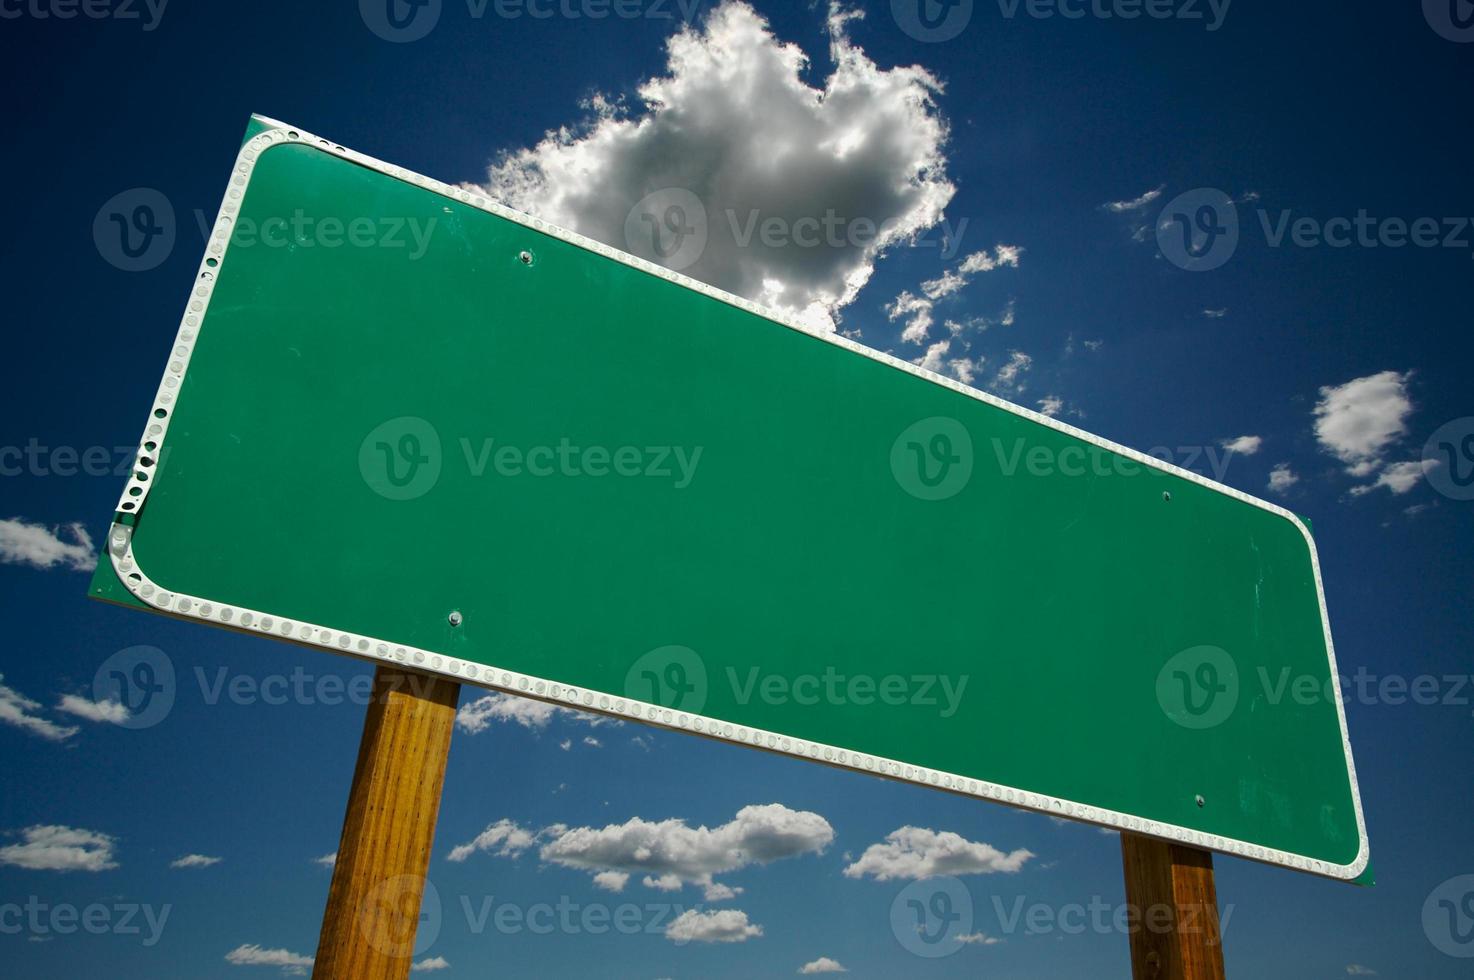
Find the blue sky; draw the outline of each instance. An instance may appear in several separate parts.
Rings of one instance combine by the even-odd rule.
[[[12,141],[0,167],[12,192],[3,241],[11,353],[0,447],[0,603],[11,631],[0,658],[0,954],[15,977],[274,977],[302,969],[313,951],[364,709],[332,687],[370,675],[356,662],[85,602],[86,568],[121,486],[116,448],[134,444],[204,238],[196,214],[213,215],[249,113],[258,111],[449,182],[470,182],[592,233],[618,237],[625,214],[602,205],[654,166],[674,185],[700,187],[713,242],[687,271],[773,300],[825,317],[856,339],[1289,506],[1314,522],[1341,672],[1373,679],[1347,706],[1378,884],[1359,889],[1223,857],[1217,863],[1229,970],[1262,977],[1468,976],[1474,861],[1469,822],[1471,515],[1463,478],[1474,464],[1469,384],[1474,198],[1468,186],[1468,4],[1163,4],[1167,17],[1122,18],[1125,4],[958,3],[930,29],[904,0],[846,7],[700,4],[675,64],[665,48],[690,4],[633,0],[600,19],[598,3],[397,6],[415,39],[391,27],[378,3],[100,3],[72,16],[60,0],[2,0],[0,42]],[[1118,840],[1095,829],[672,734],[508,707],[467,711],[453,746],[430,879],[442,901],[417,959],[431,976],[789,977],[828,958],[857,976],[1127,977],[1126,937],[1090,912],[1122,901]],[[898,231],[882,244],[813,249],[722,242],[724,214],[791,206],[795,187],[817,215],[834,201]],[[924,958],[891,925],[919,862],[950,853],[973,924],[951,956]],[[674,891],[607,876],[568,840],[567,828],[611,826],[700,851],[707,865],[672,864]],[[168,712],[142,728],[93,699],[93,677],[116,652],[142,645],[175,672]],[[137,262],[122,254],[106,215],[148,199],[174,239]],[[761,865],[734,856],[763,818],[796,827],[784,855]],[[735,912],[679,944],[667,927],[695,907]],[[836,166],[811,151],[817,135],[867,146]],[[781,180],[763,181],[761,146],[790,148]],[[563,904],[577,924],[536,931],[537,909]],[[733,894],[708,899],[702,866]],[[595,932],[605,912],[637,927]],[[1423,704],[1398,692],[1427,676]],[[452,854],[504,820],[483,847]],[[828,88],[822,112],[804,100]]]

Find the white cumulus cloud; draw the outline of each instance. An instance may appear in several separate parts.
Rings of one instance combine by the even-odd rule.
[[[448,856],[448,860],[459,863],[464,861],[476,852],[481,851],[505,857],[516,857],[536,842],[537,835],[521,827],[511,820],[503,819],[490,825],[469,842],[453,847]]]
[[[97,555],[92,540],[81,523],[73,523],[60,527],[49,527],[19,518],[0,520],[0,562],[29,565],[41,569],[62,568],[81,571],[91,571],[96,567]],[[62,532],[67,532],[72,541],[62,541]]]
[[[1293,471],[1289,463],[1283,462],[1274,466],[1270,473],[1268,487],[1273,492],[1282,494],[1298,483],[1300,478]]]
[[[804,965],[797,971],[801,975],[810,975],[830,973],[838,973],[849,972],[838,961],[826,956],[822,956]]]
[[[688,908],[668,924],[664,934],[676,943],[699,942],[711,943],[716,942],[726,943],[743,942],[750,938],[763,935],[762,926],[750,923],[745,912],[737,910],[700,911]]]
[[[1263,441],[1262,437],[1255,435],[1244,435],[1238,437],[1222,440],[1220,446],[1232,453],[1243,455],[1253,455],[1260,451]]]
[[[554,835],[540,850],[541,859],[548,862],[597,872],[612,870],[644,874],[644,884],[663,890],[693,884],[710,889],[714,875],[826,849],[835,835],[830,823],[817,813],[792,810],[780,804],[747,805],[729,822],[714,828],[689,826],[684,820],[672,819],[654,822],[638,818],[601,828],[585,827],[565,829]]]
[[[437,971],[449,968],[451,963],[443,957],[437,956],[418,961],[411,965],[411,972],[426,972]]]
[[[600,889],[612,892],[622,892],[630,877],[629,873],[609,870],[596,873],[593,877],[593,883]]]
[[[529,212],[747,298],[802,316],[819,328],[832,329],[832,314],[855,298],[886,249],[908,242],[938,223],[955,190],[945,174],[947,127],[934,106],[941,84],[921,67],[880,68],[847,37],[846,24],[861,13],[830,10],[827,77],[814,85],[805,80],[810,62],[798,46],[775,38],[765,19],[745,3],[728,0],[713,9],[700,27],[685,26],[668,41],[665,72],[638,85],[637,108],[603,96],[590,100],[591,117],[549,133],[536,146],[505,155],[491,168],[485,190],[511,206]]]
[[[843,872],[847,877],[860,878],[868,875],[882,881],[896,879],[919,879],[933,876],[1017,872],[1034,854],[1024,848],[1005,853],[986,843],[969,841],[954,832],[943,832],[905,825],[889,834],[884,842],[870,845],[858,860],[846,867]]]
[[[1394,495],[1406,494],[1424,477],[1424,465],[1419,461],[1407,461],[1385,465],[1373,483],[1352,488],[1351,492],[1353,496],[1360,496],[1385,486]]]
[[[101,872],[119,867],[114,858],[115,837],[104,833],[58,825],[35,825],[22,830],[23,843],[0,847],[0,865],[9,865],[34,870]]]
[[[199,854],[187,854],[171,862],[169,866],[174,869],[186,869],[210,867],[221,862],[222,858],[215,856],[210,856]]]
[[[541,861],[590,872],[596,887],[613,892],[623,891],[631,877],[638,874],[643,886],[662,891],[677,891],[691,884],[703,889],[706,901],[722,901],[739,895],[742,890],[713,880],[714,875],[810,853],[822,853],[833,840],[834,830],[823,817],[813,812],[793,810],[778,804],[744,806],[730,822],[716,827],[692,826],[682,819],[649,821],[636,817],[618,825],[572,827],[557,823],[533,832],[506,818],[493,823],[474,839],[453,848],[447,858],[460,863],[479,851],[514,859],[536,844]]]
[[[1335,386],[1325,386],[1320,389],[1320,399],[1314,409],[1316,435],[1323,449],[1341,461],[1351,476],[1368,477],[1381,466],[1385,452],[1408,431],[1406,422],[1413,409],[1407,386],[1412,374],[1387,370]]]

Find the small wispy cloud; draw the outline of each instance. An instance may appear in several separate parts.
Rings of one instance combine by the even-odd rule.
[[[544,730],[556,717],[595,726],[607,724],[619,725],[617,720],[544,702],[503,693],[494,693],[477,699],[460,707],[456,717],[456,726],[469,734],[479,734],[489,729],[494,722],[514,723],[533,730]]]
[[[82,523],[73,523],[57,527],[51,527],[17,518],[0,520],[0,563],[28,565],[40,569],[61,568],[80,571],[91,571],[96,567],[97,551]],[[62,539],[63,531],[70,536],[70,542]]]
[[[199,854],[187,854],[176,859],[170,863],[169,867],[173,869],[189,869],[210,867],[220,863],[222,858],[215,856],[210,856]]]
[[[115,701],[96,702],[76,695],[62,695],[56,709],[92,722],[122,724],[129,719],[130,713],[124,705]]]
[[[306,976],[315,959],[283,949],[274,949],[264,948],[258,944],[244,944],[227,953],[224,958],[230,964],[240,966],[264,966],[280,968],[284,975],[293,976]]]
[[[1166,185],[1162,184],[1155,188],[1149,190],[1134,198],[1108,202],[1102,205],[1103,209],[1111,213],[1122,214],[1142,210],[1160,198],[1165,190]]]
[[[11,725],[50,741],[63,741],[77,734],[79,728],[72,726],[61,726],[37,713],[42,709],[41,704],[25,696],[15,689],[0,683],[0,723]],[[0,682],[5,678],[0,674]]]

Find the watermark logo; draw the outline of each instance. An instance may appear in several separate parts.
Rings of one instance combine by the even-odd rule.
[[[972,473],[974,457],[972,440],[966,427],[955,418],[938,416],[921,420],[911,425],[898,436],[891,449],[890,462],[892,473],[898,484],[908,493],[922,500],[937,501],[956,496],[968,483]]]
[[[938,958],[952,955],[962,948],[973,931],[974,910],[971,896],[965,885],[954,876],[927,878],[913,882],[900,891],[892,902],[890,916],[892,932],[902,947],[917,957]]]
[[[974,0],[891,0],[891,12],[896,23],[908,36],[925,43],[935,43],[948,41],[958,36],[969,25],[973,12]]]
[[[627,672],[624,687],[625,694],[630,697],[677,711],[699,713],[705,705],[708,693],[708,678],[704,662],[694,650],[680,645],[669,645],[649,651],[636,660]]]
[[[364,899],[359,911],[358,926],[366,941],[381,954],[397,958],[420,955],[430,948],[438,938],[442,921],[442,905],[438,891],[431,881],[412,875],[398,875],[381,881],[372,888]]]
[[[1474,417],[1463,417],[1446,423],[1436,430],[1426,443],[1423,451],[1422,464],[1426,479],[1433,488],[1448,498],[1461,501],[1474,500]]]
[[[165,719],[172,709],[176,694],[175,670],[171,659],[158,647],[142,645],[127,648],[111,655],[98,669],[93,680],[93,698],[96,703],[121,705],[127,712],[127,717],[115,722],[122,727],[130,729],[144,729],[152,727]]]
[[[1240,685],[1236,663],[1226,651],[1218,647],[1205,645],[1187,649],[1170,658],[1159,672],[1156,683],[1157,700],[1165,714],[1178,725],[1190,729],[1204,729],[1214,727],[1226,721],[1237,705]]]
[[[1156,234],[1159,251],[1169,261],[1186,271],[1201,272],[1219,268],[1233,256],[1239,241],[1239,222],[1236,205],[1224,192],[1211,188],[1197,188],[1177,196],[1164,207],[1157,222]]]
[[[1441,38],[1458,43],[1466,43],[1474,41],[1474,3],[1469,0],[1423,0],[1423,9],[1425,17],[1432,28]]]
[[[403,416],[384,422],[369,433],[362,442],[359,452],[359,469],[364,480],[375,493],[393,501],[406,501],[421,497],[435,487],[440,477],[442,465],[442,451],[438,432],[429,422],[419,417]]]
[[[139,272],[151,270],[163,263],[172,252],[176,239],[176,224],[174,208],[168,197],[156,189],[139,187],[127,190],[115,195],[101,206],[93,221],[93,238],[99,254],[112,266],[126,272]]]
[[[377,36],[392,43],[406,43],[420,40],[429,34],[438,23],[442,10],[442,0],[360,0],[359,4],[361,16],[366,26]]]
[[[624,229],[625,242],[631,253],[649,258],[674,271],[682,271],[698,261],[705,249],[708,238],[707,214],[701,200],[686,188],[664,188],[646,195],[627,214]]]
[[[1474,957],[1474,875],[1467,874],[1448,879],[1433,890],[1425,901],[1422,912],[1423,927],[1426,935],[1435,948],[1449,957],[1464,958]]]

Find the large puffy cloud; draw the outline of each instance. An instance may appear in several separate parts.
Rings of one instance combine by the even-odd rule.
[[[676,891],[688,885],[703,887],[708,902],[734,898],[740,891],[713,880],[714,875],[800,855],[823,852],[835,838],[832,826],[818,813],[792,810],[780,804],[744,806],[730,822],[713,828],[689,826],[683,819],[650,821],[637,817],[601,828],[587,826],[571,828],[559,823],[534,832],[506,819],[494,823],[474,839],[453,849],[449,859],[460,862],[479,850],[514,858],[536,842],[542,842],[538,855],[543,861],[592,872],[595,885],[608,891],[622,891],[632,874],[641,875],[642,885],[662,891]]]
[[[0,847],[0,865],[10,865],[32,870],[75,871],[99,872],[119,867],[114,858],[115,838],[104,833],[58,825],[36,825],[27,828],[22,832],[24,839],[23,843]]]
[[[846,37],[846,23],[861,14],[830,8],[830,74],[818,88],[803,79],[809,61],[798,46],[775,39],[764,19],[745,3],[729,0],[714,9],[700,28],[685,27],[668,41],[666,73],[638,86],[640,107],[634,110],[601,96],[590,101],[591,118],[549,134],[534,147],[505,155],[490,169],[486,191],[506,203],[747,298],[802,316],[816,327],[833,329],[832,313],[853,300],[887,247],[910,241],[939,222],[955,189],[945,176],[947,128],[934,106],[940,83],[921,67],[880,68]]]
[[[890,833],[884,842],[870,845],[858,860],[843,869],[847,877],[860,878],[868,875],[882,881],[896,879],[917,879],[940,875],[952,875],[1018,872],[1033,855],[1029,850],[1019,849],[1006,853],[986,843],[969,841],[954,832],[939,832],[931,829],[906,826]]]
[[[1387,370],[1335,386],[1325,386],[1320,389],[1320,399],[1314,409],[1316,435],[1323,449],[1344,463],[1348,473],[1357,477],[1369,476],[1381,465],[1386,452],[1407,430],[1406,422],[1413,408],[1407,387],[1411,374]]]

